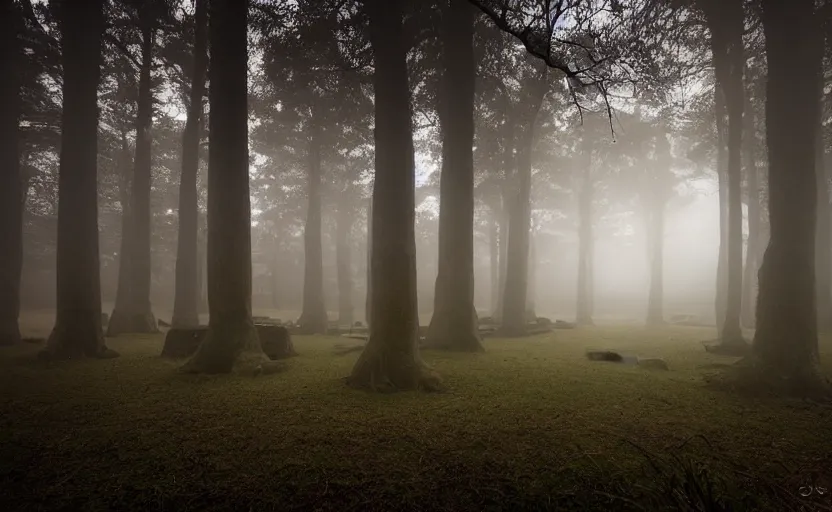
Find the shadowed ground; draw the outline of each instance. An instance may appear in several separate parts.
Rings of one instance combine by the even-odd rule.
[[[442,394],[415,393],[380,395],[351,390],[343,382],[359,354],[336,355],[335,346],[356,341],[333,337],[293,337],[299,356],[286,361],[286,372],[262,377],[181,375],[175,363],[160,358],[163,334],[108,338],[108,345],[122,354],[119,359],[53,363],[36,362],[37,343],[0,350],[0,509],[7,510],[362,510],[452,510],[527,509],[620,510],[629,505],[608,495],[629,495],[637,483],[656,483],[647,459],[675,468],[701,464],[717,475],[727,475],[740,491],[760,496],[775,484],[792,494],[802,485],[832,485],[832,408],[771,397],[741,397],[706,385],[703,377],[735,359],[706,354],[699,341],[713,337],[712,329],[670,328],[653,332],[631,327],[565,331],[519,340],[486,339],[483,354],[424,353],[425,359],[441,374],[450,391]],[[586,360],[586,348],[615,349],[667,360],[670,372],[653,372],[633,366]],[[827,374],[832,374],[832,345],[826,339],[822,348]],[[832,504],[828,494],[813,501],[819,511]]]

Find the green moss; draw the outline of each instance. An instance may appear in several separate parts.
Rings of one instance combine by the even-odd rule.
[[[639,485],[656,482],[644,452],[674,468],[673,455],[701,462],[749,492],[766,492],[772,481],[794,491],[807,480],[829,478],[832,465],[832,410],[783,398],[742,396],[707,387],[704,377],[720,370],[715,366],[736,360],[706,353],[699,341],[713,335],[707,329],[672,328],[650,331],[638,328],[568,330],[520,340],[485,339],[486,353],[469,354],[423,351],[423,358],[444,377],[447,393],[375,394],[352,390],[344,382],[360,353],[336,356],[337,337],[294,337],[298,357],[283,362],[287,370],[273,375],[183,375],[176,364],[161,358],[162,335],[123,336],[106,342],[123,356],[117,359],[43,363],[35,358],[39,346],[26,344],[0,352],[0,510],[283,510],[530,509],[616,510],[625,505],[608,496],[634,493]],[[632,366],[586,360],[587,348],[612,349],[666,360],[671,371],[651,372]],[[826,375],[832,374],[832,346],[827,339],[822,348]],[[694,441],[673,449],[694,435],[709,441]]]

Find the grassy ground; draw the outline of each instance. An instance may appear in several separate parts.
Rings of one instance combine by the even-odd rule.
[[[442,394],[410,393],[382,396],[347,389],[342,382],[359,354],[333,355],[340,338],[296,337],[298,355],[281,374],[251,378],[233,376],[197,377],[177,374],[177,364],[159,358],[163,336],[137,336],[108,340],[123,356],[115,360],[48,363],[34,361],[38,344],[0,350],[0,510],[565,510],[614,510],[638,507],[609,496],[647,497],[682,489],[669,473],[691,483],[726,480],[739,488],[713,491],[758,494],[774,488],[793,495],[802,485],[832,486],[832,409],[773,397],[743,397],[707,386],[703,377],[731,359],[706,354],[699,342],[714,336],[708,329],[680,328],[652,331],[631,327],[565,331],[518,341],[488,339],[485,354],[461,355],[427,352],[424,358],[442,374],[450,390]],[[585,348],[620,348],[646,357],[664,357],[672,370],[663,373],[584,359]],[[826,510],[832,498],[815,494],[804,501],[808,510]],[[832,343],[823,343],[826,374],[832,374]]]

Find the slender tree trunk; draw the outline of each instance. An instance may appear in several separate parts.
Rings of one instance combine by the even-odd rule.
[[[21,86],[20,79],[21,51],[18,39],[18,29],[21,23],[20,14],[13,0],[0,0],[0,238],[4,247],[0,252],[0,345],[16,345],[21,339],[18,322],[20,310],[20,287],[23,257],[22,212],[20,205],[22,201],[22,178],[20,162],[19,123],[21,108]]]
[[[272,257],[270,259],[270,276],[271,304],[272,308],[277,310],[280,309],[281,302],[280,293],[280,246],[277,240],[277,237],[275,237]]]
[[[528,284],[527,288],[526,317],[527,322],[535,322],[537,318],[536,306],[537,294],[537,253],[534,233],[532,232],[529,239],[529,260],[527,280]]]
[[[204,220],[200,220],[200,226],[198,232],[198,270],[199,283],[198,287],[199,293],[199,297],[198,310],[200,315],[208,313],[207,280],[207,226],[205,226]],[[204,214],[200,214],[200,219],[204,219]]]
[[[591,171],[591,153],[587,154],[587,160],[584,170],[579,199],[579,227],[578,231],[579,245],[577,280],[577,286],[576,323],[580,325],[593,325],[592,296],[591,281],[590,277],[592,270],[594,256],[593,252],[592,205],[594,193]],[[585,149],[590,153],[592,149]]]
[[[339,325],[352,326],[354,321],[353,294],[353,277],[351,247],[349,239],[352,231],[353,219],[352,209],[346,204],[347,200],[341,200],[336,229],[336,264],[338,288],[338,298],[339,308],[338,321]]]
[[[832,327],[832,223],[830,203],[829,184],[825,166],[825,154],[823,136],[823,128],[822,109],[819,109],[816,121],[815,164],[818,200],[817,208],[816,247],[816,283],[818,318],[819,329],[824,332]],[[825,77],[820,73],[819,89],[822,91],[825,84]]]
[[[716,112],[717,141],[718,145],[716,161],[718,184],[719,218],[719,230],[720,238],[717,267],[715,307],[715,316],[718,335],[718,339],[722,339],[722,330],[725,324],[727,300],[727,268],[728,238],[728,195],[727,172],[727,154],[725,140],[725,109],[723,97],[716,86],[715,98]]]
[[[475,62],[473,44],[475,10],[466,0],[451,0],[450,5],[445,7],[442,30],[443,72],[442,104],[440,110],[443,141],[443,156],[440,186],[439,251],[433,315],[426,339],[427,346],[451,350],[476,352],[483,350],[477,326],[477,316],[474,304],[474,248],[473,244],[474,218],[474,174],[473,163]]]
[[[815,166],[817,113],[820,108],[819,74],[821,69],[821,38],[812,0],[793,0],[787,3],[774,0],[763,0],[763,20],[768,67],[766,115],[767,142],[769,157],[770,240],[760,271],[760,287],[757,310],[757,328],[753,345],[753,360],[767,378],[781,377],[793,391],[801,393],[829,392],[818,373],[819,360],[815,284],[815,234],[817,211],[816,170]]]
[[[324,301],[323,280],[322,222],[321,205],[321,138],[320,127],[314,124],[316,120],[313,113],[312,125],[308,133],[309,140],[307,172],[308,184],[308,201],[307,216],[304,234],[304,242],[305,246],[304,259],[305,264],[302,313],[298,321],[301,332],[305,334],[326,334],[328,326],[328,319]]]
[[[152,55],[156,21],[149,6],[142,6],[140,14],[142,29],[142,59],[140,72],[136,124],[136,137],[134,167],[130,205],[131,228],[128,232],[129,266],[130,284],[129,288],[130,298],[127,310],[115,309],[108,326],[108,335],[113,336],[126,333],[147,333],[157,332],[158,328],[150,303],[151,264],[150,259],[150,231],[151,217],[150,200],[151,178],[151,156],[152,142],[151,138],[153,97],[151,83]]]
[[[665,212],[665,202],[654,193],[650,199],[647,208],[647,218],[648,246],[650,257],[650,284],[648,300],[647,317],[646,322],[647,326],[658,326],[664,324],[663,296],[663,255]]]
[[[506,197],[504,191],[502,201],[503,207],[498,219],[498,245],[499,249],[498,258],[498,272],[497,301],[495,309],[492,315],[495,321],[501,322],[503,315],[503,301],[505,293],[506,275],[508,256],[508,235],[510,202]]]
[[[499,214],[492,212],[493,216],[491,220],[489,233],[490,237],[490,250],[489,254],[490,270],[490,290],[491,294],[490,303],[490,308],[493,313],[498,309],[500,290],[500,260],[499,255],[500,251],[499,232],[499,223],[495,217]]]
[[[419,354],[415,248],[415,170],[410,97],[407,70],[407,48],[402,28],[404,0],[367,0],[364,7],[368,10],[370,39],[375,58],[374,80],[375,100],[375,178],[373,196],[371,282],[372,320],[369,339],[348,380],[350,386],[378,391],[417,389],[436,389],[440,385],[438,376],[425,365]]]
[[[195,7],[194,74],[192,78],[188,116],[183,134],[182,149],[182,165],[179,194],[179,218],[175,283],[175,296],[172,323],[173,327],[194,327],[199,325],[198,310],[199,294],[198,283],[199,279],[198,250],[198,203],[197,182],[199,159],[201,118],[203,113],[203,98],[205,94],[205,78],[208,63],[207,48],[207,31],[208,13],[207,0],[196,0]]]
[[[97,150],[98,104],[97,90],[99,86],[103,28],[103,1],[89,0],[75,3],[60,10],[61,21],[63,68],[63,103],[62,126],[73,128],[62,130],[60,159],[57,251],[57,306],[55,326],[41,355],[45,358],[112,357],[119,355],[106,347],[101,324],[101,303],[97,205]]]
[[[132,158],[126,132],[122,130],[121,137],[121,151],[119,162],[121,177],[119,189],[121,208],[121,229],[118,278],[115,303],[109,324],[121,329],[128,317],[129,305],[131,298],[130,288],[131,284],[130,275],[130,258],[131,252],[130,247],[131,231],[130,196],[132,165]],[[108,336],[110,328],[108,325]]]
[[[209,102],[211,115],[209,121],[208,214],[208,286],[209,320],[208,332],[196,352],[184,367],[185,371],[196,373],[227,373],[234,369],[259,371],[269,362],[262,349],[251,315],[252,276],[251,253],[251,223],[249,185],[247,83],[248,54],[247,43],[247,18],[248,2],[236,0],[210,0],[209,35],[211,52]]]
[[[367,214],[366,254],[366,281],[365,304],[365,321],[368,328],[370,327],[372,314],[372,254],[372,223],[373,215],[372,198],[368,199]]]
[[[748,222],[749,228],[743,282],[742,315],[742,324],[747,328],[754,328],[755,324],[754,308],[756,301],[757,276],[760,247],[761,216],[759,180],[755,156],[755,141],[754,134],[755,118],[753,109],[750,101],[746,101],[746,126],[744,139],[746,179],[748,202]]]

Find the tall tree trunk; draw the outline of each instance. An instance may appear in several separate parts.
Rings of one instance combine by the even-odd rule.
[[[719,228],[720,239],[718,253],[716,280],[715,309],[715,315],[718,339],[722,339],[722,330],[725,322],[727,299],[728,211],[727,156],[726,139],[725,107],[723,97],[718,87],[715,87],[715,100],[717,139],[717,160],[716,164],[718,184]]]
[[[816,170],[815,166],[817,114],[820,108],[819,74],[821,69],[821,38],[812,0],[796,0],[786,3],[775,0],[763,0],[763,20],[768,67],[766,115],[767,142],[769,158],[770,241],[761,265],[757,317],[757,328],[753,344],[754,362],[761,366],[763,375],[781,377],[793,391],[802,393],[829,392],[818,373],[818,341],[815,284],[815,234],[817,211]]]
[[[18,322],[20,310],[20,290],[23,250],[21,197],[22,193],[22,178],[20,162],[19,131],[19,118],[21,110],[21,88],[19,68],[22,62],[18,34],[22,21],[14,0],[0,0],[0,238],[4,246],[0,254],[0,345],[16,345],[21,339]]]
[[[492,314],[497,310],[499,301],[500,281],[500,260],[499,255],[500,251],[499,234],[499,224],[496,218],[498,214],[492,211],[492,217],[489,230],[490,245],[489,246],[490,280],[490,307]]]
[[[443,139],[443,152],[440,193],[438,271],[435,287],[434,311],[426,339],[427,346],[451,350],[476,352],[483,350],[477,326],[477,316],[474,304],[474,249],[473,245],[474,217],[474,174],[473,163],[475,63],[473,45],[475,10],[466,0],[451,0],[449,6],[445,5],[442,27],[443,77],[440,116]]]
[[[339,308],[338,321],[339,325],[352,326],[354,319],[353,296],[353,276],[350,238],[353,222],[353,212],[346,199],[340,201],[336,230],[336,264],[338,288],[338,300]]]
[[[754,310],[756,299],[757,273],[759,264],[761,220],[760,192],[758,172],[755,155],[755,139],[754,135],[755,117],[751,102],[746,100],[746,126],[743,144],[745,148],[746,192],[748,199],[748,224],[749,228],[743,282],[742,315],[742,324],[747,328],[754,328],[755,324]]]
[[[579,227],[578,232],[579,244],[578,255],[576,321],[580,325],[593,325],[592,297],[593,293],[591,276],[594,256],[593,251],[593,221],[592,217],[593,185],[591,169],[591,149],[587,148],[587,160],[585,165],[579,198]]]
[[[527,322],[535,322],[537,317],[536,307],[537,293],[537,251],[534,233],[531,231],[529,241],[529,261],[527,279],[528,286],[527,287],[526,318]]]
[[[372,255],[372,223],[373,215],[372,198],[368,199],[367,214],[366,252],[366,277],[365,306],[365,321],[369,329],[370,328],[372,315]]]
[[[129,231],[129,247],[130,298],[128,310],[118,309],[114,310],[108,326],[108,335],[113,336],[125,333],[150,333],[159,331],[153,315],[150,300],[151,264],[150,232],[151,218],[150,198],[151,180],[151,156],[152,142],[151,138],[153,97],[151,83],[152,54],[157,22],[151,7],[148,3],[140,8],[140,19],[142,35],[142,59],[139,80],[138,101],[136,119],[136,135],[134,168],[130,206],[131,229]]]
[[[237,0],[210,0],[209,32],[211,56],[209,70],[209,102],[211,115],[209,121],[208,212],[208,238],[207,245],[209,323],[208,332],[196,352],[184,367],[185,371],[196,373],[227,373],[234,369],[259,371],[269,361],[262,349],[251,315],[252,278],[251,249],[251,220],[249,186],[247,83],[248,52],[247,45],[247,18],[248,2]]]
[[[509,218],[510,202],[503,191],[502,208],[498,218],[498,246],[499,250],[498,257],[498,270],[497,303],[492,315],[495,321],[501,322],[503,315],[503,301],[505,293],[506,276],[508,255],[508,246]]]
[[[203,98],[205,94],[205,78],[208,63],[207,46],[207,34],[208,12],[207,0],[196,0],[195,5],[194,73],[192,79],[188,115],[182,141],[182,164],[179,193],[179,217],[175,282],[175,296],[172,323],[173,327],[193,327],[199,325],[198,310],[199,294],[198,283],[199,279],[198,250],[198,204],[197,181],[199,160],[201,118],[203,113]]]
[[[832,225],[829,184],[825,166],[825,154],[823,136],[823,130],[822,107],[816,117],[815,167],[816,173],[818,202],[817,207],[816,244],[816,287],[819,330],[824,331],[832,329]],[[825,84],[825,77],[820,73],[819,89],[822,91]]]
[[[102,0],[89,0],[64,5],[60,11],[63,65],[63,111],[61,125],[72,129],[62,129],[60,159],[57,252],[57,301],[56,322],[41,356],[46,358],[113,357],[119,355],[106,347],[101,324],[101,302],[97,205],[97,168],[98,90],[104,25]]]
[[[277,310],[280,309],[281,304],[280,291],[280,247],[276,235],[273,246],[273,253],[269,265],[269,273],[271,296],[271,304],[272,308]]]
[[[315,112],[313,112],[312,124],[308,134],[309,141],[307,170],[308,186],[308,200],[307,215],[304,233],[304,260],[305,264],[302,313],[298,321],[301,332],[305,334],[326,334],[328,326],[328,319],[324,300],[323,281],[322,221],[321,204],[321,136],[320,127],[316,125]]]
[[[525,316],[526,312],[529,245],[529,233],[531,225],[531,178],[532,150],[535,139],[535,126],[538,113],[548,88],[548,68],[538,63],[540,68],[538,77],[524,86],[522,107],[525,111],[525,118],[519,126],[521,134],[516,138],[515,177],[515,195],[509,207],[509,227],[506,266],[506,280],[504,293],[501,335],[508,337],[522,336],[526,330]]]
[[[130,248],[131,232],[130,195],[132,167],[132,160],[126,131],[122,130],[121,135],[121,151],[119,159],[120,176],[119,193],[122,212],[121,217],[121,229],[119,255],[119,265],[116,297],[112,315],[108,327],[108,335],[110,335],[110,326],[116,326],[116,330],[122,327],[127,318],[131,298],[130,259],[131,252]],[[113,318],[117,319],[113,323]]]
[[[198,310],[200,315],[208,313],[207,280],[207,227],[204,220],[205,214],[199,214],[199,225],[197,243],[198,257],[199,297]]]
[[[663,255],[665,212],[665,202],[654,192],[647,206],[647,218],[648,246],[650,262],[650,282],[646,322],[647,326],[658,326],[664,324],[663,296]]]
[[[416,389],[435,389],[440,385],[438,376],[425,365],[419,354],[415,248],[415,170],[411,110],[406,58],[408,50],[403,32],[403,0],[367,0],[364,7],[368,10],[370,39],[375,58],[374,80],[375,100],[375,177],[373,195],[371,282],[372,320],[369,339],[348,380],[350,386],[378,391]]]

